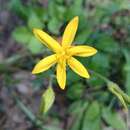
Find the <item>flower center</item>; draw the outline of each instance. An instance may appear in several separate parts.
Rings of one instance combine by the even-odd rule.
[[[63,49],[63,51],[59,53],[57,53],[57,59],[60,60],[66,60],[72,56],[67,52],[67,49]]]

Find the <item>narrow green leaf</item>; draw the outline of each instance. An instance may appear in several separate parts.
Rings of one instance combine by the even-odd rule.
[[[68,85],[70,85],[74,83],[79,81],[80,79],[81,78],[77,75],[75,75],[75,74],[70,68],[70,72],[69,70],[67,75],[69,75],[67,77]]]
[[[72,104],[69,109],[69,113],[72,114],[73,118],[74,116],[74,122],[73,120],[72,127],[69,129],[72,130],[77,130],[81,129],[84,117],[84,113],[88,106],[88,102],[86,102],[79,100],[79,101]]]
[[[119,49],[118,43],[112,38],[113,37],[108,35],[108,34],[101,34],[101,35],[98,40],[98,44],[96,44],[96,46],[97,48],[103,50],[101,51],[105,51],[113,54],[114,53],[115,54]]]
[[[28,26],[30,29],[37,28],[43,28],[44,26],[43,22],[41,20],[36,13],[32,12],[29,17],[28,20]]]
[[[123,52],[126,62],[125,62],[123,70],[124,71],[125,79],[125,86],[128,94],[130,97],[130,53],[128,49],[124,49]]]
[[[62,24],[61,23],[58,19],[54,18],[53,18],[49,21],[48,26],[48,28],[51,33],[55,34],[59,34],[59,30]]]
[[[77,34],[77,36],[75,40],[75,43],[80,44],[84,44],[82,43],[88,44],[86,43],[85,43],[87,39],[90,35],[92,31],[93,30],[88,27],[85,28]]]
[[[98,102],[97,101],[93,101],[95,102],[92,102],[92,105],[91,103],[86,113],[87,116],[86,117],[87,120],[91,120],[91,121],[98,117],[100,113],[100,107]]]
[[[99,52],[101,53],[97,53],[93,58],[92,56],[90,63],[89,61],[88,67],[97,72],[103,74],[101,75],[107,76],[109,71],[108,71],[110,67],[110,63],[109,58],[107,54],[103,53]],[[101,68],[103,69],[100,69]]]
[[[21,101],[17,98],[15,96],[15,100],[17,104],[20,108],[31,121],[34,122],[37,120],[35,116],[31,111],[30,109],[25,106],[22,102],[23,101]]]
[[[21,0],[12,0],[10,1],[9,2],[9,6],[12,11],[13,11],[19,16],[25,20],[26,20],[29,14],[29,12],[28,14],[29,8],[24,5],[23,5]]]
[[[44,47],[33,35],[30,39],[30,40],[27,47],[28,47],[28,48],[31,52],[33,54],[37,54],[43,52],[44,48]]]
[[[18,42],[24,44],[28,43],[32,34],[31,34],[27,28],[23,26],[19,27],[15,28],[15,29],[12,33],[12,37]]]
[[[117,112],[112,111],[109,109],[104,107],[102,111],[102,115],[104,119],[108,124],[109,125],[113,128],[119,130],[127,130],[127,129],[126,125],[124,121],[121,117],[121,116],[117,114]]]
[[[85,86],[81,83],[77,83],[73,84],[69,89],[68,87],[67,93],[67,97],[72,100],[75,100],[80,99],[85,89]]]
[[[101,125],[100,110],[100,106],[98,102],[96,101],[95,101],[91,104],[90,105],[87,110],[84,116],[83,124],[82,129],[83,130],[101,130]]]
[[[75,115],[81,113],[81,111],[82,111],[88,106],[88,102],[85,101],[85,102],[82,100],[78,100],[77,102],[77,100],[71,104],[68,109],[68,113],[70,114],[74,114]],[[81,106],[82,106],[82,107],[81,108]]]
[[[82,130],[101,130],[101,119],[99,115],[96,119],[95,117],[95,120],[91,121],[87,121],[87,119],[85,123],[84,121],[84,125]]]

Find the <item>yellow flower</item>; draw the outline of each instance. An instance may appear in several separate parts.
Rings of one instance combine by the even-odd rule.
[[[56,63],[57,63],[56,70],[56,75],[58,83],[61,89],[64,89],[66,84],[66,64],[68,64],[71,69],[75,72],[81,76],[85,78],[89,78],[89,76],[88,72],[85,68],[78,60],[73,57],[75,56],[86,57],[94,55],[97,51],[95,48],[88,46],[81,45],[79,46],[73,46],[71,45],[74,39],[78,26],[78,16],[76,16],[70,21],[65,30],[63,36],[61,45],[55,40],[45,32],[39,29],[34,29],[33,31],[36,37],[37,38],[46,46],[54,52],[56,54],[53,54],[39,61],[39,62],[34,68],[32,72],[34,74],[42,72],[47,70],[53,65]]]

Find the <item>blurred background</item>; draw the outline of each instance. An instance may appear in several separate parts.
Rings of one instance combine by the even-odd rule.
[[[0,0],[0,130],[128,130],[129,122],[129,115],[125,113],[124,109],[116,97],[109,92],[103,78],[104,77],[118,84],[122,90],[126,92],[130,97],[130,27],[130,0],[51,0]],[[35,38],[32,32],[33,27],[43,29],[60,42],[60,40],[66,25],[75,16],[79,16],[80,21],[78,31],[74,43],[79,44],[89,45],[97,48],[98,52],[95,56],[84,59],[80,58],[79,59],[89,70],[93,70],[90,79],[86,80],[77,75],[69,69],[67,75],[67,85],[65,91],[60,90],[55,78],[53,81],[53,87],[56,97],[54,104],[48,113],[39,117],[38,113],[41,96],[44,91],[48,86],[50,75],[55,73],[55,67],[41,74],[35,75],[31,74],[32,69],[39,59],[43,58],[51,53]]]

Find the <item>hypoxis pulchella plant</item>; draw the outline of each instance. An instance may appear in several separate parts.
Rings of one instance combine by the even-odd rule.
[[[46,46],[54,52],[56,54],[53,54],[39,61],[34,68],[32,72],[34,74],[46,71],[47,70],[53,65],[57,63],[56,70],[56,75],[58,83],[61,89],[64,89],[66,84],[66,69],[67,63],[72,70],[81,76],[85,78],[89,78],[90,77],[88,72],[82,64],[75,58],[74,58],[75,56],[86,57],[94,55],[98,51],[94,48],[89,46],[84,45],[76,46],[72,45],[78,26],[78,22],[79,20],[77,16],[70,21],[65,29],[61,43],[59,43],[45,32],[39,29],[34,29],[33,31],[36,37],[37,38]]]

